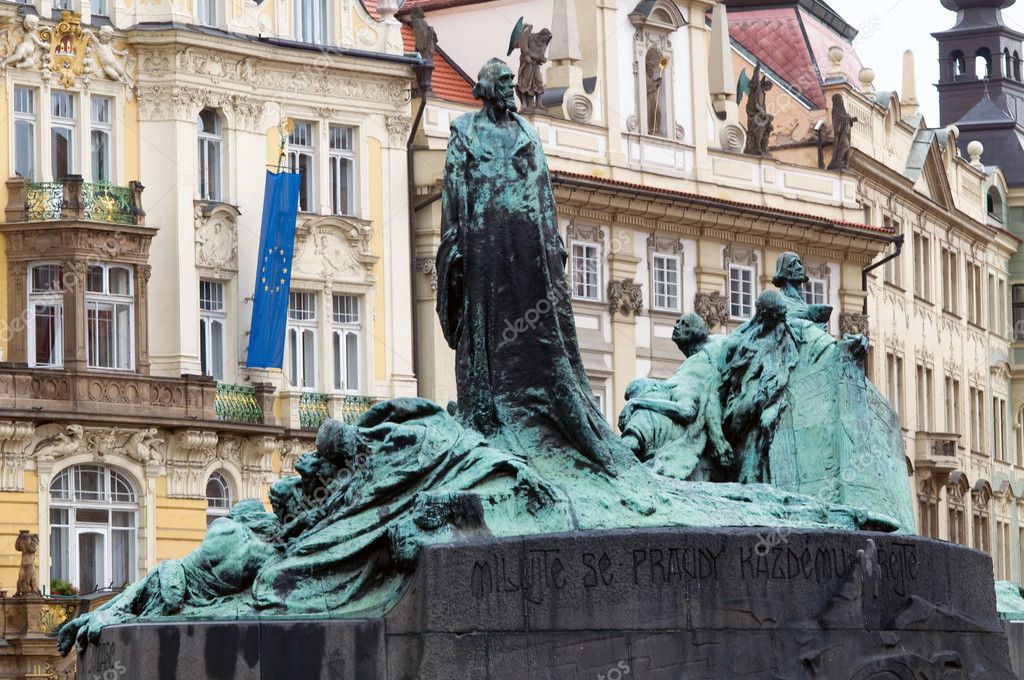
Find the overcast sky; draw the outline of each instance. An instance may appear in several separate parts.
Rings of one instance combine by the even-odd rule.
[[[934,85],[938,79],[938,59],[937,44],[931,33],[951,28],[955,21],[955,14],[943,8],[938,0],[826,0],[845,20],[861,31],[854,45],[864,64],[874,69],[876,73],[875,87],[880,90],[902,90],[902,54],[907,49],[914,50],[918,77],[918,94],[927,123],[932,126],[938,126],[938,98]],[[1006,22],[1013,28],[1024,31],[1024,0],[1003,11]]]

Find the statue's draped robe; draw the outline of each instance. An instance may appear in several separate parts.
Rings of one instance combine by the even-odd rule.
[[[565,272],[566,250],[558,231],[554,197],[542,145],[530,123],[513,113],[514,126],[500,128],[483,112],[464,115],[454,121],[448,148],[442,212],[442,238],[437,261],[439,284],[437,308],[445,338],[457,354],[458,411],[463,422],[490,438],[495,446],[542,456],[559,450],[563,465],[567,456],[586,466],[612,467],[615,459],[625,460],[628,455],[599,410],[582,363]]]

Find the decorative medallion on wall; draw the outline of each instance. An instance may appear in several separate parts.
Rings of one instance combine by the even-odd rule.
[[[841,335],[862,335],[869,338],[870,327],[869,320],[867,314],[855,313],[842,313],[839,318],[839,327]]]
[[[299,279],[315,279],[322,282],[325,290],[330,290],[334,283],[348,283],[372,285],[376,282],[371,271],[380,257],[370,254],[370,241],[374,232],[369,222],[340,217],[313,218],[300,226],[297,232],[297,248],[294,266],[294,276]]]
[[[609,302],[609,310],[612,315],[621,314],[627,317],[631,316],[635,317],[641,314],[644,306],[642,289],[640,283],[627,279],[609,281],[607,293]]]
[[[695,313],[703,319],[710,330],[714,330],[728,319],[728,300],[722,292],[718,291],[714,291],[709,293],[698,293],[695,297]]]
[[[195,254],[197,267],[204,269],[215,278],[223,278],[223,272],[237,272],[237,248],[238,244],[237,227],[238,210],[232,206],[220,203],[209,203],[196,201],[194,211],[195,237]]]

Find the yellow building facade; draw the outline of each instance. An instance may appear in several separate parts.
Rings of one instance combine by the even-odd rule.
[[[351,420],[376,400],[418,393],[412,363],[408,197],[406,154],[417,58],[405,55],[393,9],[371,17],[360,2],[330,3],[157,2],[129,3],[76,0],[60,12],[52,0],[0,6],[3,87],[0,91],[0,169],[5,173],[0,284],[0,589],[13,596],[21,557],[13,545],[20,530],[39,534],[38,578],[44,592],[118,588],[146,574],[161,560],[183,557],[200,542],[209,523],[242,498],[266,498],[267,485],[290,471],[326,416]],[[283,370],[245,368],[266,172],[280,168],[301,174],[300,204]],[[21,661],[0,654],[0,677],[25,677]]]

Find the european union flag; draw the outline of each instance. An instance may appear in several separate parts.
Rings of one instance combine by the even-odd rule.
[[[260,243],[258,257],[253,309],[246,366],[250,368],[282,368],[286,332],[290,282],[298,206],[300,175],[295,173],[272,173],[267,171]]]

